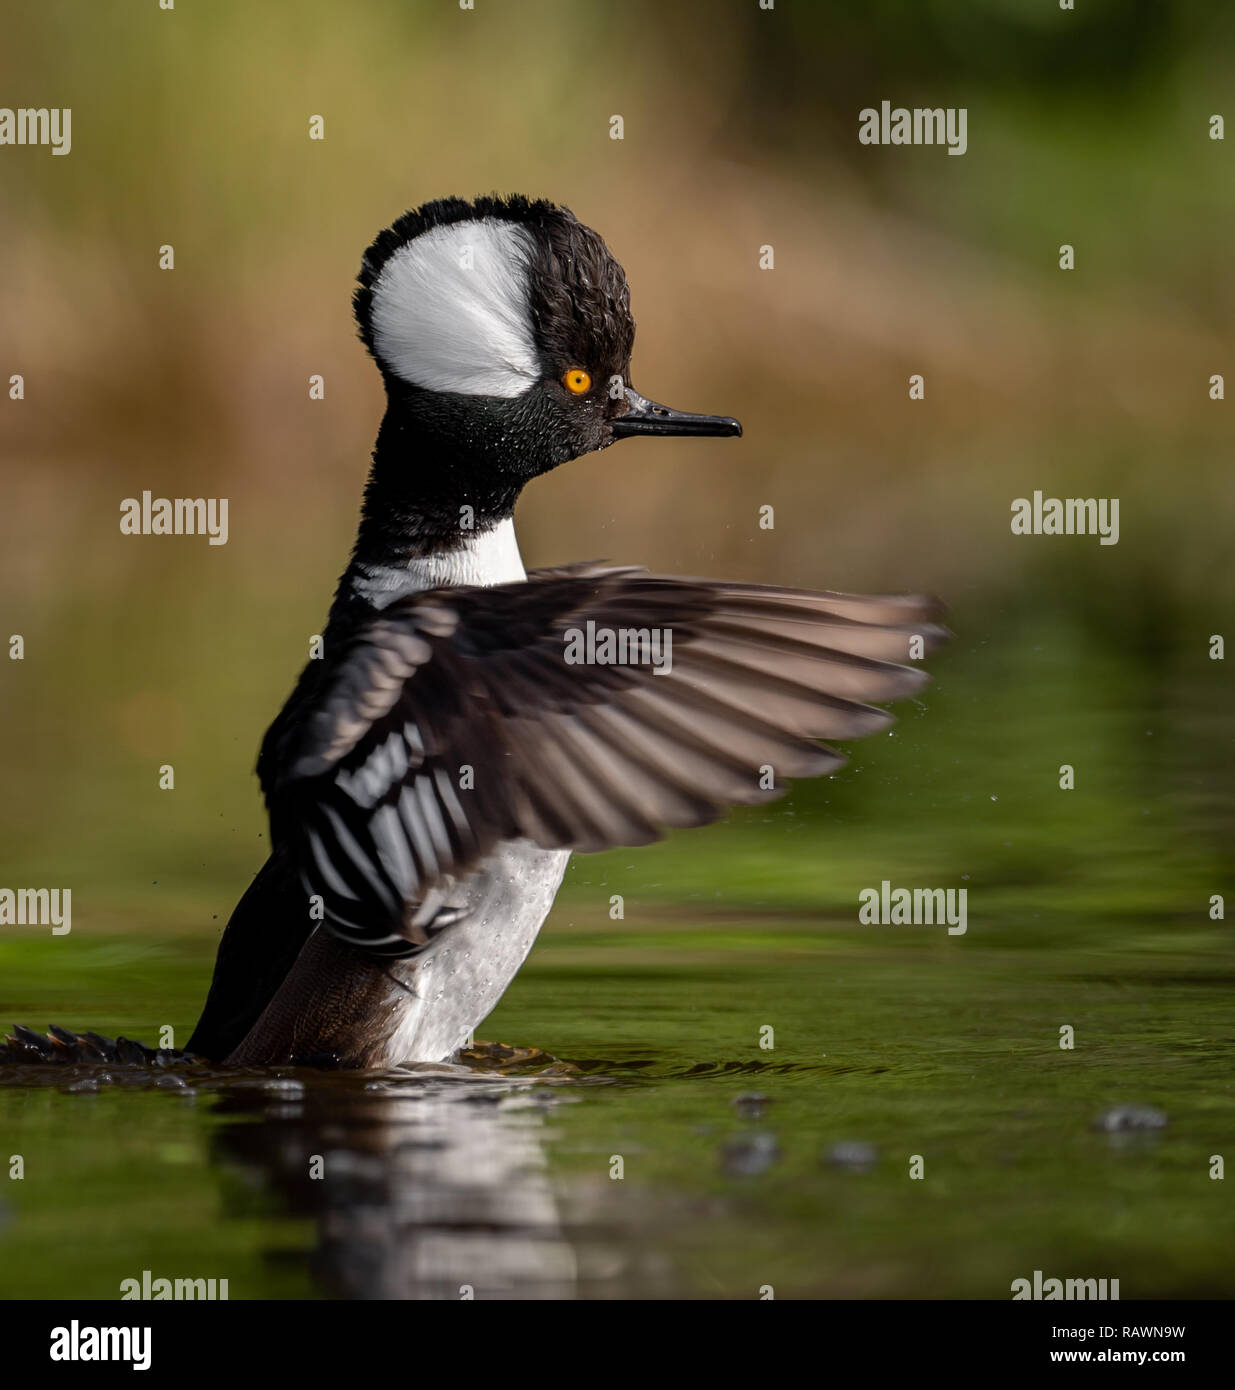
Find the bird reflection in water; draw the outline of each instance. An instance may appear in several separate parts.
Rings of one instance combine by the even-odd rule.
[[[328,1295],[353,1299],[572,1298],[579,1292],[579,1262],[546,1170],[545,1138],[549,1114],[574,1098],[567,1071],[541,1053],[536,1080],[471,1065],[427,1065],[387,1074],[283,1072],[277,1076],[236,1078],[219,1098],[216,1114],[259,1118],[260,1123],[229,1123],[218,1132],[218,1158],[248,1174],[251,1184],[274,1190],[292,1215],[317,1219],[318,1243],[310,1261],[314,1277]]]

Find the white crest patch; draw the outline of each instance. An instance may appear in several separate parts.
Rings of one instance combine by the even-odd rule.
[[[400,377],[423,388],[472,395],[515,397],[529,388],[542,374],[533,336],[526,267],[533,248],[530,235],[523,227],[491,217],[434,227],[392,254],[373,285],[371,319],[374,344],[381,359]]]

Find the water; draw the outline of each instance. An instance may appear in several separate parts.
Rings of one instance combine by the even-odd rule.
[[[0,1243],[0,1294],[116,1298],[123,1277],[227,1277],[230,1297],[319,1297],[755,1297],[769,1284],[778,1296],[1006,1297],[1012,1278],[1046,1274],[1120,1277],[1123,1297],[1235,1293],[1229,1253],[1235,1226],[1224,1183],[1209,1179],[1210,1156],[1234,1151],[1229,966],[1197,932],[1168,952],[1129,948],[1117,936],[1059,956],[1001,942],[959,949],[921,929],[898,946],[842,923],[674,921],[656,932],[658,960],[646,963],[598,932],[565,932],[545,942],[486,1032],[552,1041],[564,1064],[540,1057],[380,1078],[292,1071],[240,1076],[185,1068],[166,1076],[110,1067],[96,1090],[73,1091],[78,1075],[12,1075],[0,1090],[4,1152],[24,1155],[25,1180],[6,1184]],[[1094,1123],[1115,1104],[1153,1105],[1168,1117],[1164,1128],[1106,1133]],[[1076,1028],[1075,1050],[1059,1049],[1060,1024]],[[759,1029],[771,1025],[775,1049],[761,1049]]]
[[[522,1048],[395,1076],[106,1069],[105,1075],[0,1067],[0,1162],[20,1156],[25,1176],[0,1183],[0,1295],[117,1297],[124,1278],[227,1278],[229,1297],[761,1297],[1007,1297],[1019,1277],[1119,1278],[1122,1298],[1235,1295],[1235,1215],[1217,1166],[1235,1154],[1234,962],[1227,922],[1211,918],[1211,897],[1230,894],[1231,736],[1220,668],[1186,648],[1148,660],[1132,644],[1011,623],[1001,642],[957,641],[924,701],[904,707],[893,737],[868,740],[836,779],[797,788],[789,800],[644,849],[575,859],[545,933],[480,1037]],[[184,839],[210,835],[208,805],[196,822],[142,827],[150,887],[103,845],[77,843],[79,900],[70,937],[7,928],[0,940],[0,1020],[120,1033],[154,1044],[188,1038],[238,873],[211,844],[194,857]],[[967,891],[967,928],[860,925],[859,894],[882,883]],[[1062,763],[1076,768],[1075,790],[1059,788]]]

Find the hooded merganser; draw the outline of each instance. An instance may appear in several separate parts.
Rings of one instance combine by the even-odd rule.
[[[310,661],[263,742],[257,769],[268,806],[273,850],[229,921],[190,1052],[234,1064],[314,1063],[374,1067],[450,1058],[494,1007],[526,957],[553,902],[570,853],[650,843],[668,827],[706,824],[732,804],[759,804],[782,793],[784,778],[829,774],[844,760],[816,739],[850,739],[886,727],[892,717],[867,703],[910,695],[927,680],[921,669],[898,664],[944,637],[934,601],[910,596],[868,597],[653,575],[642,569],[583,564],[524,573],[511,518],[523,486],[562,463],[634,435],[741,435],[737,419],[673,411],[638,394],[628,371],[635,332],[624,272],[597,233],[548,201],[490,198],[436,201],[400,217],[365,253],[354,304],[361,337],[381,371],[387,395],[353,555],[335,593],[319,659]]]

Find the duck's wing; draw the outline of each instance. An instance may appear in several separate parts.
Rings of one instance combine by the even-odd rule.
[[[150,1047],[122,1036],[111,1039],[90,1031],[79,1033],[52,1024],[44,1035],[22,1025],[16,1025],[0,1044],[0,1064],[29,1065],[118,1065],[157,1068],[192,1064],[205,1059],[186,1051]]]
[[[786,779],[832,772],[844,759],[818,740],[857,738],[888,726],[892,716],[871,704],[911,695],[928,679],[920,668],[899,664],[927,653],[945,636],[936,602],[913,596],[869,597],[660,576],[629,568],[573,567],[531,573],[525,583],[435,590],[398,600],[357,631],[328,661],[314,695],[279,732],[270,753],[267,790],[275,842],[289,848],[307,894],[320,898],[325,920],[343,938],[385,954],[414,954],[451,920],[449,891],[503,841],[524,837],[543,847],[590,851],[651,842],[669,828],[713,821],[728,805],[761,803],[781,794]]]

